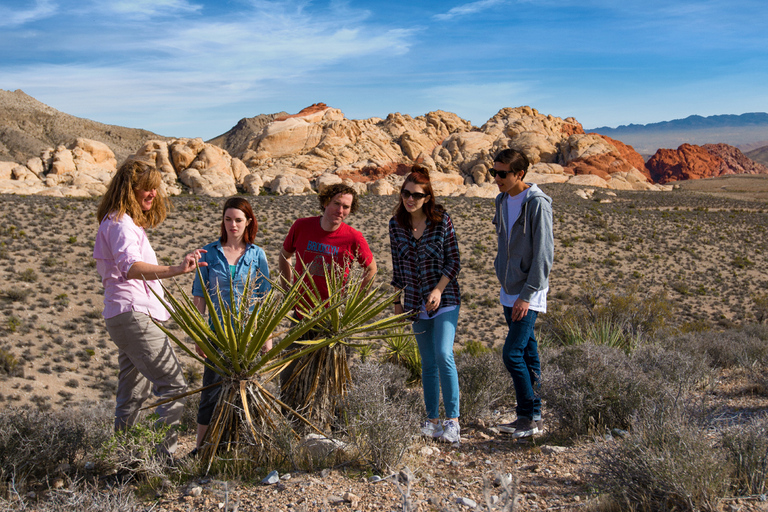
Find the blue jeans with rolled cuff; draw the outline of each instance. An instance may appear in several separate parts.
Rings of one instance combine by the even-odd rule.
[[[503,306],[504,315],[509,328],[502,354],[504,364],[512,377],[516,396],[516,412],[518,418],[525,417],[535,420],[541,419],[541,400],[538,392],[541,380],[541,369],[537,342],[534,335],[534,326],[538,312],[529,310],[526,316],[518,321],[511,321],[512,307]]]
[[[460,307],[427,320],[417,319],[412,325],[414,334],[416,338],[422,362],[422,381],[427,417],[432,420],[440,417],[439,412],[440,390],[442,389],[446,418],[459,418],[459,389],[458,376],[454,358],[453,348]]]

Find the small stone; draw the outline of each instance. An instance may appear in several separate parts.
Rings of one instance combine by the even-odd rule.
[[[320,474],[321,478],[326,478],[330,474],[331,470],[326,468],[322,470]]]
[[[291,479],[291,475],[290,473],[286,473],[279,478],[282,480],[287,480]]]
[[[193,486],[188,490],[187,495],[190,496],[195,497],[199,497],[202,493],[202,488],[199,486]]]
[[[462,505],[463,505],[469,508],[475,508],[477,507],[477,503],[473,500],[469,498],[463,497],[459,497],[461,498],[456,498],[456,503]]]
[[[567,447],[557,446],[545,445],[541,447],[541,452],[545,454],[556,454],[563,453],[567,451]]]
[[[350,503],[353,507],[357,505],[360,499],[358,496],[350,492],[345,492],[343,496],[344,501]]]
[[[55,478],[53,482],[53,488],[58,489],[62,488],[64,485],[64,480],[61,478]]]
[[[263,479],[261,483],[266,485],[270,485],[275,484],[280,480],[278,472],[275,470],[273,470]]]
[[[433,455],[433,451],[431,447],[425,446],[426,447],[422,447],[419,451],[420,455],[427,457]]]
[[[382,479],[381,477],[377,475],[374,475],[370,477],[369,482],[374,483],[382,481]]]
[[[89,461],[84,464],[84,469],[87,471],[93,471],[95,468],[95,463],[90,461]]]
[[[629,434],[629,432],[628,431],[617,428],[612,428],[611,432],[614,437],[622,438],[626,438]]]

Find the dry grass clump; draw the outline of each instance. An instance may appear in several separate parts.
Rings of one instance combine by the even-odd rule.
[[[31,478],[43,479],[50,474],[55,474],[56,468],[62,464],[75,466],[94,454],[112,434],[112,414],[104,408],[94,406],[90,407],[66,408],[55,411],[42,411],[38,409],[7,407],[0,416],[0,481],[12,480],[17,484],[22,484]]]
[[[764,495],[768,489],[768,416],[762,416],[751,419],[746,423],[725,433],[723,440],[723,446],[726,451],[734,471],[733,478],[734,489],[737,495]]]
[[[38,512],[69,512],[75,510],[94,512],[137,512],[144,509],[137,499],[132,489],[124,485],[120,485],[101,489],[84,481],[79,481],[66,488],[49,491],[43,500],[17,494],[7,499],[0,497],[0,510],[34,510]]]
[[[688,333],[674,338],[670,340],[670,346],[683,352],[690,353],[704,353],[711,359],[712,365],[718,368],[751,367],[759,365],[768,365],[768,325],[749,324],[739,328],[722,331],[709,331]]]
[[[593,480],[600,489],[631,510],[656,511],[686,511],[715,510],[720,499],[729,494],[732,469],[723,450],[718,448],[717,439],[709,434],[697,414],[678,406],[662,405],[634,418],[632,435],[625,439],[607,443],[594,453],[596,468]]]
[[[342,405],[342,418],[346,421],[342,427],[361,458],[370,468],[379,473],[395,469],[402,459],[411,442],[413,434],[417,431],[421,415],[418,411],[421,406],[420,394],[411,391],[405,386],[409,371],[399,366],[388,363],[367,362],[358,364],[353,367],[353,379]]]

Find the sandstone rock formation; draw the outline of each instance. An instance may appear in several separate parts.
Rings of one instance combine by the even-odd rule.
[[[511,147],[524,152],[533,164],[526,181],[538,183],[573,183],[597,187],[642,190],[659,188],[650,182],[641,158],[632,148],[610,138],[595,134],[586,134],[575,119],[543,115],[531,107],[503,108],[479,129],[450,112],[437,111],[416,117],[394,113],[386,117],[357,120],[347,119],[340,110],[317,103],[293,115],[273,115],[239,122],[239,128],[213,140],[229,147],[233,153],[201,139],[150,139],[137,149],[135,157],[150,162],[162,172],[166,189],[171,194],[180,194],[185,188],[196,195],[229,196],[241,191],[257,195],[263,188],[274,194],[311,194],[333,183],[344,182],[367,194],[395,194],[411,166],[417,162],[431,169],[436,194],[493,197],[497,189],[487,170],[492,166],[492,156],[501,149]],[[25,193],[80,195],[97,195],[103,192],[116,166],[116,157],[105,144],[80,138],[70,147],[49,148],[20,167],[15,165],[0,172],[0,192],[24,190],[23,184],[41,182]]]
[[[727,174],[739,174],[743,173],[754,174],[763,174],[768,173],[768,168],[750,160],[737,148],[724,144],[709,144],[702,146],[683,144],[677,150],[667,149],[660,149],[646,164],[655,182],[665,183],[683,180],[715,177]]]

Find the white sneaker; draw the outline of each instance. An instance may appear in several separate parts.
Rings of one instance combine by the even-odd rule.
[[[434,423],[428,420],[426,420],[421,427],[421,432],[423,436],[434,439],[439,438],[444,434],[443,426],[439,423]]]
[[[443,432],[439,439],[442,441],[449,443],[459,443],[461,439],[460,436],[460,428],[458,422],[455,420],[445,420],[442,427]]]

